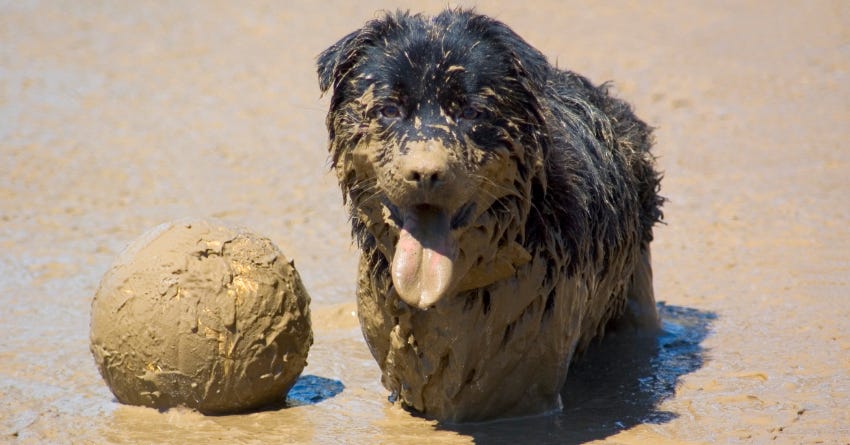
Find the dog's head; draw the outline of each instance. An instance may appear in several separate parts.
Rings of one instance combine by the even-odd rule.
[[[447,294],[493,281],[505,272],[495,256],[525,257],[526,251],[518,252],[516,242],[521,236],[533,188],[540,186],[546,143],[540,102],[548,67],[544,57],[502,23],[469,11],[451,10],[432,17],[397,12],[372,21],[325,50],[317,59],[321,91],[333,90],[327,122],[332,162],[352,211],[354,231],[362,244],[375,245],[387,258],[396,291],[404,301],[425,309]]]

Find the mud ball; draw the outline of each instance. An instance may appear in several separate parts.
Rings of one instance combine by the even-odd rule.
[[[120,256],[103,278],[92,302],[90,347],[100,372],[117,399],[123,403],[163,409],[180,405],[211,414],[243,411],[283,400],[306,364],[307,353],[313,341],[309,308],[310,299],[294,266],[270,240],[247,231],[207,220],[182,220],[156,227],[132,243]]]

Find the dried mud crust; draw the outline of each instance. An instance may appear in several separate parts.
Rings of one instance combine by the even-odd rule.
[[[92,303],[91,349],[101,374],[120,402],[162,408],[184,405],[206,413],[224,413],[250,409],[283,399],[305,366],[308,352],[313,340],[309,308],[310,299],[294,266],[271,241],[245,230],[228,227],[214,221],[182,220],[152,229],[129,246],[103,278]]]

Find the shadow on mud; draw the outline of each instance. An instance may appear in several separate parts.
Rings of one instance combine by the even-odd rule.
[[[459,425],[440,424],[439,428],[470,436],[479,444],[515,443],[576,444],[604,438],[643,423],[660,424],[674,419],[676,414],[658,409],[665,399],[674,395],[677,379],[702,367],[705,357],[701,343],[709,333],[715,314],[690,308],[666,305],[662,302],[657,305],[663,324],[660,335],[640,337],[621,335],[610,336],[590,350],[572,364],[566,384],[562,392],[563,411],[557,414],[484,423]]]

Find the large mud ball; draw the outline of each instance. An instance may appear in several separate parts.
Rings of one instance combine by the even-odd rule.
[[[270,240],[247,231],[207,220],[182,220],[156,227],[132,243],[120,256],[103,278],[92,303],[91,324],[91,350],[101,374],[118,400],[123,403],[163,409],[181,405],[209,414],[238,412],[282,401],[302,371],[313,340],[309,308],[310,299],[294,266]]]

